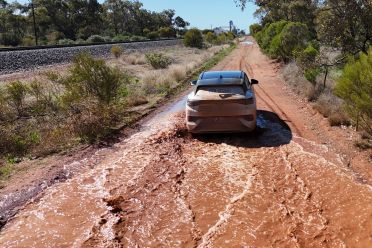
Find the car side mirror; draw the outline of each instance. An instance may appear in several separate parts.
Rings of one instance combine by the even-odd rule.
[[[255,79],[251,79],[251,84],[253,85],[254,84],[258,84],[259,82],[259,81]]]
[[[190,84],[193,86],[195,86],[197,84],[197,80],[193,80],[193,82],[192,80]]]

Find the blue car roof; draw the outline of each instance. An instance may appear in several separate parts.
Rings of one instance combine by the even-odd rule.
[[[203,72],[200,76],[199,80],[214,79],[224,79],[222,78],[231,79],[241,79],[245,76],[244,75],[242,71],[206,71],[208,72]]]
[[[206,72],[203,72],[200,76],[198,81],[197,82],[197,86],[211,86],[232,85],[243,85],[244,79],[244,72],[240,71],[210,71]]]

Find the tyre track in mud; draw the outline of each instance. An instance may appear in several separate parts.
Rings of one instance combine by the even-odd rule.
[[[258,100],[264,103],[263,107],[275,112],[280,116],[282,120],[286,122],[293,131],[297,134],[297,138],[305,138],[318,141],[316,143],[328,144],[331,138],[327,132],[330,128],[326,127],[322,127],[318,124],[318,131],[323,132],[324,136],[317,135],[315,134],[316,130],[309,132],[308,124],[313,125],[311,116],[306,122],[301,116],[300,113],[293,115],[293,109],[288,108],[288,104],[284,103],[278,104],[263,86],[259,84],[256,89],[256,93]],[[265,85],[267,86],[270,81],[279,83],[281,80],[276,73],[278,69],[277,65],[268,60],[264,61],[267,63],[255,63],[253,59],[245,63],[240,63],[241,68],[244,68],[250,75],[256,76],[259,78],[264,78]],[[342,158],[346,155],[342,154],[349,151],[343,148],[341,149],[337,149],[341,156],[337,155],[335,158],[330,150],[329,154],[324,154],[327,158],[336,163],[344,163],[344,169],[352,173],[358,182],[362,184],[366,184],[371,187],[371,184],[368,184],[370,172],[362,171],[369,169],[356,170],[351,166],[351,162],[354,158],[359,156],[354,154],[349,154],[352,158],[345,160]],[[257,50],[259,50],[257,43],[253,40],[253,45],[246,48],[246,53],[255,53],[257,57]],[[278,90],[277,85],[270,83],[273,88],[271,94]],[[313,111],[311,107],[307,106],[307,110]],[[266,72],[269,68],[271,70],[265,74],[263,74],[262,71]],[[258,70],[261,67],[266,67],[265,70]],[[297,108],[297,112],[302,111],[302,108]],[[257,70],[261,72],[257,75],[255,75]],[[323,148],[325,148],[329,150],[328,146]],[[316,116],[315,112],[312,116]],[[281,83],[279,84],[283,85],[285,84]],[[281,100],[280,98],[275,100]],[[329,129],[326,131],[323,129]]]
[[[302,124],[295,119],[290,127],[298,134],[293,135],[292,131],[280,117],[280,111],[273,106],[276,97],[268,99],[262,93],[258,98],[259,118],[263,126],[252,134],[188,135],[184,125],[184,117],[182,113],[160,116],[146,125],[143,131],[133,136],[118,146],[115,153],[107,155],[95,169],[86,174],[57,187],[46,194],[42,200],[43,205],[31,204],[7,226],[0,236],[0,246],[9,247],[64,247],[68,246],[81,247],[372,247],[372,217],[372,194],[370,188],[357,182],[354,175],[344,169],[334,154],[321,144],[304,138],[293,127],[294,123],[300,130]],[[258,59],[251,54],[252,47],[240,46],[218,66],[216,70],[226,69],[235,70],[244,68],[256,76],[263,77],[262,83],[267,87],[269,78],[257,73],[256,69],[246,65],[246,60]],[[86,210],[79,213],[73,210],[77,207]],[[278,100],[278,108],[283,111],[282,105]],[[255,61],[264,65],[266,61]],[[260,101],[263,95],[266,101]]]
[[[300,130],[296,125],[289,117],[281,107],[277,104],[275,102],[259,83],[258,85],[255,85],[256,91],[255,89],[256,96],[257,94],[258,101],[263,101],[266,106],[271,110],[275,112],[280,116],[283,121],[288,122],[291,127],[295,132],[301,136],[302,136],[302,134]],[[249,62],[246,61],[246,56],[243,56],[240,58],[239,69],[247,72],[249,76],[253,78],[255,77],[255,73],[251,66]],[[246,46],[244,49],[244,54],[247,55],[249,52],[250,47]]]

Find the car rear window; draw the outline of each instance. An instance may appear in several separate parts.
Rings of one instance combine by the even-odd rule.
[[[245,95],[245,93],[244,89],[242,85],[231,85],[229,86],[223,85],[219,86],[200,86],[197,88],[197,92],[201,91],[208,92],[212,92],[226,94],[234,94]]]
[[[202,76],[202,78],[203,80],[208,79],[216,79],[221,77],[222,76],[224,78],[241,78],[241,72],[229,71],[225,71],[223,72],[205,72]]]

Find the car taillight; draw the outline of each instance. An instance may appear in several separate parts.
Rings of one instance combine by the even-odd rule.
[[[188,100],[187,103],[187,105],[191,107],[198,106],[199,105],[199,101],[192,101]]]
[[[189,116],[188,117],[188,122],[195,122],[199,119],[201,119],[199,117]]]

